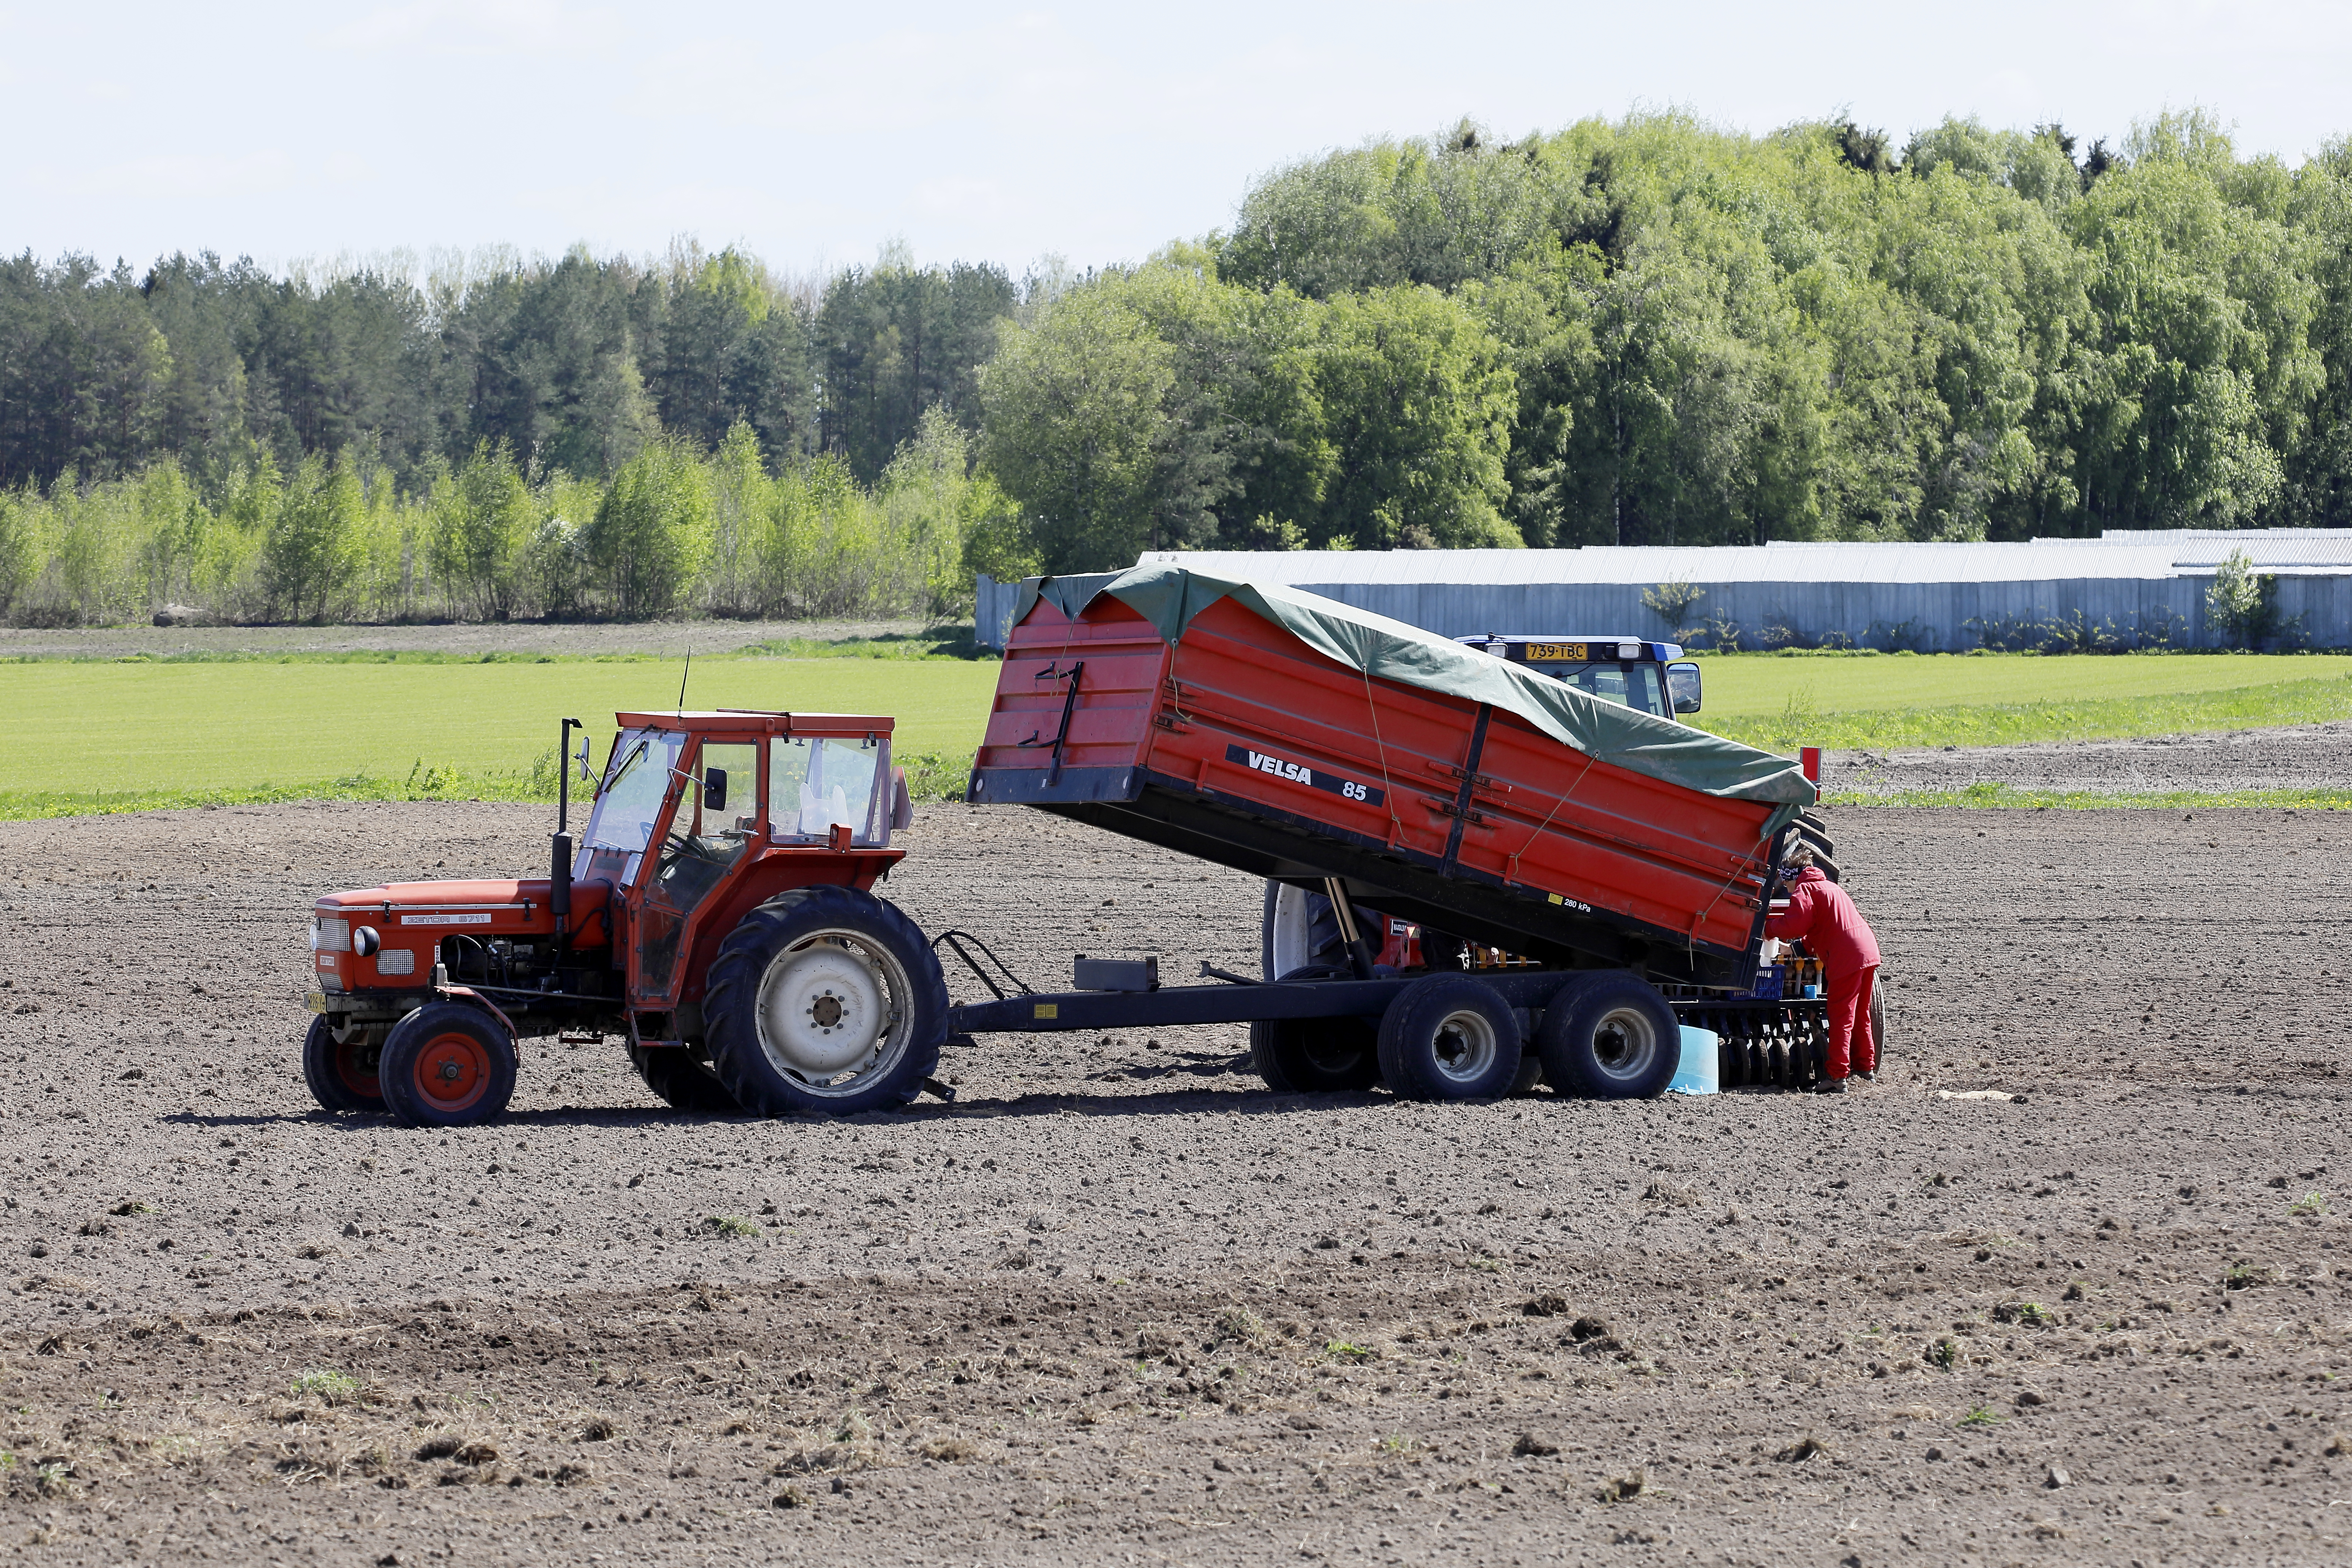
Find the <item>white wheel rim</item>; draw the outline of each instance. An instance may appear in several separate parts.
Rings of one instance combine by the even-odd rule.
[[[806,938],[771,961],[761,980],[756,1012],[761,1046],[772,1068],[814,1094],[838,1096],[855,1093],[893,1068],[906,1048],[911,1027],[910,986],[903,968],[888,952],[856,931],[827,930]]]
[[[1276,886],[1269,944],[1273,963],[1265,979],[1276,980],[1310,963],[1311,922],[1307,910],[1307,892],[1283,883]]]
[[[1493,1022],[1478,1010],[1465,1009],[1448,1015],[1435,1029],[1432,1058],[1436,1070],[1452,1083],[1465,1084],[1476,1083],[1491,1072],[1499,1055],[1499,1038]]]
[[[1638,1008],[1622,1007],[1611,1010],[1600,1019],[1593,1029],[1593,1057],[1601,1071],[1615,1080],[1637,1079],[1650,1068],[1658,1051],[1658,1037],[1651,1019]]]

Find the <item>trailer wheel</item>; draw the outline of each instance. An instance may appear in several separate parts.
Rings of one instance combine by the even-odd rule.
[[[702,1114],[740,1114],[741,1108],[710,1068],[689,1050],[674,1047],[646,1048],[634,1046],[629,1048],[631,1063],[650,1090],[676,1110]]]
[[[1598,1099],[1654,1098],[1663,1093],[1675,1076],[1680,1058],[1678,1026],[1671,1007],[1655,989],[1629,973],[1598,973],[1561,992],[1546,1010],[1536,1041],[1549,1079],[1559,1092]]]
[[[724,941],[711,966],[704,1008],[714,1071],[742,1110],[768,1115],[803,1113],[840,1115],[910,1103],[937,1068],[946,1032],[948,996],[938,960],[913,922],[894,906],[866,892],[827,884],[786,891],[751,911]]]
[[[1430,1101],[1502,1098],[1510,1092],[1521,1067],[1521,1032],[1514,1011],[1494,989],[1465,975],[1443,973],[1423,976],[1397,995],[1382,1017],[1378,1037],[1378,1059],[1388,1086],[1402,1097]]]
[[[1379,1083],[1378,1019],[1340,1017],[1258,1020],[1250,1024],[1251,1065],[1271,1090],[1277,1093],[1331,1093],[1368,1090]],[[1283,982],[1352,979],[1351,971],[1334,965],[1309,965],[1281,975]]]
[[[415,1010],[394,1026],[384,1043],[378,1070],[385,1106],[398,1122],[407,1126],[460,1126],[489,1121],[505,1110],[515,1087],[518,1063],[515,1043],[496,1019],[478,1008],[456,1002],[439,1002]]]
[[[383,1041],[370,1041],[370,1029],[354,1026],[349,1042],[339,1042],[328,1017],[315,1016],[305,1037],[302,1062],[305,1080],[319,1105],[330,1111],[383,1112],[386,1108],[377,1076]]]

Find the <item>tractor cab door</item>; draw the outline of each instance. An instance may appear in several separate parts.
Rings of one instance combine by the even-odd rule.
[[[699,742],[686,767],[679,770],[671,810],[645,876],[633,935],[628,991],[632,1004],[641,1007],[667,1006],[676,998],[681,958],[692,947],[696,915],[730,879],[763,832],[759,742]]]

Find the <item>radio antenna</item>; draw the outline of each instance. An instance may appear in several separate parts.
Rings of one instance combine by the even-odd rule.
[[[684,698],[686,694],[688,678],[690,673],[691,660],[691,646],[690,641],[687,644],[685,664],[682,669],[679,695],[676,712],[682,717]]]

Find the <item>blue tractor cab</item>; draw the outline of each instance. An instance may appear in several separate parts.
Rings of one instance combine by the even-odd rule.
[[[1630,637],[1563,637],[1486,634],[1460,637],[1462,643],[1533,669],[1591,694],[1659,717],[1668,718],[1701,711],[1701,684],[1699,665],[1682,659],[1683,649],[1676,644]]]

